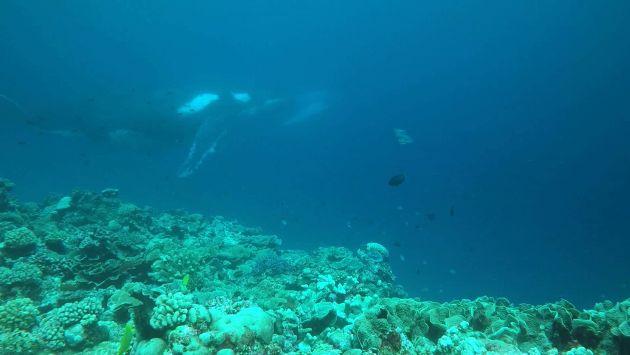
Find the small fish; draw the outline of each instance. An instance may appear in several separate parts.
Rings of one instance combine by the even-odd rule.
[[[190,274],[186,274],[183,276],[182,283],[182,288],[183,290],[187,290],[188,289],[188,285],[190,281]]]
[[[22,140],[21,140],[16,143],[19,145],[26,145],[27,142]]]
[[[435,221],[436,217],[436,214],[432,212],[430,212],[426,214],[426,218],[430,221]]]
[[[452,218],[454,215],[454,208],[452,205],[449,210],[449,214]]]
[[[132,340],[135,333],[135,328],[132,322],[130,321],[124,327],[119,346],[117,354],[122,355],[126,353],[130,349]]]
[[[404,182],[406,178],[405,174],[399,174],[392,176],[389,180],[388,185],[392,187],[396,187],[400,186]]]
[[[413,143],[413,140],[407,133],[404,129],[400,129],[394,128],[394,135],[396,136],[397,140],[400,145],[404,145],[408,144]]]

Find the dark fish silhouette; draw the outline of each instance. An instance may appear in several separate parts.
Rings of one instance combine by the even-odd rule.
[[[453,217],[455,212],[454,211],[454,207],[452,207],[454,206],[450,207],[449,214],[452,218]]]
[[[432,212],[430,212],[426,214],[427,219],[430,221],[435,221],[436,217],[436,214]]]
[[[399,174],[391,177],[388,182],[389,186],[396,187],[400,186],[405,181],[406,177],[404,174]]]

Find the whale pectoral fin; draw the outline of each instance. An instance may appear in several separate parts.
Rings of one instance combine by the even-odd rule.
[[[294,109],[291,115],[284,123],[285,125],[296,123],[307,120],[322,113],[328,109],[328,102],[326,93],[321,91],[315,91],[300,96],[295,99]]]
[[[213,124],[212,120],[207,120],[201,125],[197,131],[186,158],[179,170],[178,177],[188,177],[195,173],[208,157],[210,155],[216,152],[216,148],[219,142],[227,133],[227,129],[219,125]]]

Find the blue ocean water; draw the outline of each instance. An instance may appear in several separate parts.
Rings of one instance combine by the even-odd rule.
[[[630,3],[623,1],[484,2],[274,1],[106,1],[4,1],[0,2],[0,176],[14,180],[18,197],[36,201],[52,193],[63,195],[76,188],[87,189],[119,188],[124,199],[166,210],[177,209],[229,217],[279,235],[289,249],[341,245],[353,248],[371,240],[387,246],[399,281],[411,295],[438,301],[485,295],[504,296],[515,302],[539,303],[564,298],[584,307],[603,299],[621,300],[629,296],[630,240],[630,30],[627,25]],[[231,127],[211,157],[190,177],[180,178],[176,173],[192,142],[174,142],[162,133],[157,144],[117,145],[99,135],[85,134],[100,131],[104,112],[115,111],[124,128],[153,123],[134,121],[140,112],[148,114],[162,107],[148,93],[173,91],[195,93],[216,88],[288,96],[317,91],[325,94],[327,109],[303,122]],[[393,129],[404,129],[414,142],[401,146]],[[390,176],[405,173],[406,181],[399,187],[388,186]],[[127,110],[123,96],[147,105]]]

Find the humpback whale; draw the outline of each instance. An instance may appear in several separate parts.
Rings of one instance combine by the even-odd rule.
[[[291,99],[269,98],[260,98],[245,92],[231,92],[222,94],[212,93],[201,93],[177,109],[179,113],[183,112],[187,115],[198,115],[203,117],[202,122],[196,132],[187,156],[178,173],[178,177],[186,177],[192,175],[204,162],[210,155],[216,152],[217,146],[224,137],[243,127],[262,124],[266,126],[278,124],[291,124],[315,116],[326,109],[326,105],[321,94],[309,94]]]
[[[317,92],[289,97],[270,97],[244,91],[222,91],[206,90],[193,93],[168,91],[164,93],[148,95],[130,94],[96,95],[92,98],[49,104],[35,115],[29,114],[14,100],[4,95],[0,96],[5,107],[0,104],[0,113],[11,116],[18,116],[20,120],[41,130],[68,138],[83,136],[93,141],[109,143],[125,149],[139,149],[146,146],[155,149],[176,145],[186,145],[188,150],[177,173],[178,177],[188,177],[195,173],[211,155],[215,153],[222,140],[245,131],[250,133],[262,128],[296,123],[317,115],[328,108],[323,93]]]

